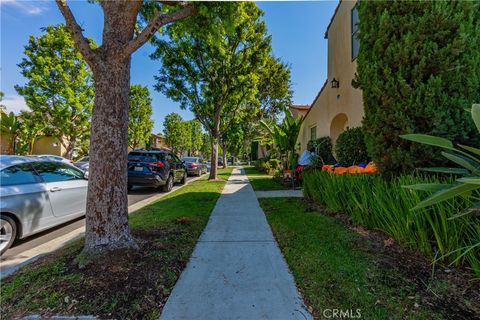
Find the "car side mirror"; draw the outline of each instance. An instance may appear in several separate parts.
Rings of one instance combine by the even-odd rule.
[[[89,172],[87,171],[85,171],[83,175],[84,179],[88,180]]]

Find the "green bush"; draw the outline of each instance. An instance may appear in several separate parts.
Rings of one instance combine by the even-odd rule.
[[[259,171],[272,175],[276,172],[282,169],[282,161],[277,159],[276,159],[261,158],[255,161],[254,160],[254,165]]]
[[[353,84],[362,90],[365,114],[363,126],[369,154],[382,172],[389,176],[411,171],[417,167],[442,166],[446,164],[435,148],[416,144],[402,139],[398,136],[409,133],[420,133],[443,137],[456,143],[479,146],[479,138],[471,120],[463,109],[480,100],[480,51],[478,47],[480,40],[480,7],[476,1],[361,1],[359,5],[359,39],[361,44],[357,62],[357,76]]]
[[[369,157],[367,152],[367,148],[364,139],[364,135],[361,127],[357,127],[355,128],[349,128],[340,134],[336,142],[335,149],[336,154],[338,162],[348,165],[352,165],[357,164],[362,162],[365,163],[369,162]]]
[[[449,219],[469,207],[470,202],[464,198],[456,198],[432,206],[428,209],[409,210],[424,198],[424,192],[402,188],[402,185],[409,185],[439,182],[434,178],[425,178],[409,175],[400,177],[387,181],[378,175],[338,175],[316,170],[308,170],[303,173],[303,183],[305,197],[327,207],[333,211],[348,214],[356,224],[362,225],[371,229],[379,229],[384,231],[399,242],[422,253],[428,257],[457,266],[463,264],[473,269],[476,274],[480,277],[480,229],[477,216],[466,215],[453,219]]]
[[[320,167],[325,164],[332,164],[336,162],[335,158],[333,157],[332,148],[333,148],[331,139],[328,135],[314,140],[310,140],[307,144],[307,149],[310,151],[315,153],[317,157],[313,161],[313,167]]]

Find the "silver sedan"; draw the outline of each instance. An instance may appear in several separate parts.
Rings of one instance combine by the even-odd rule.
[[[4,253],[16,239],[21,239],[36,233],[85,215],[87,188],[88,182],[81,170],[71,165],[56,161],[48,161],[36,157],[0,156],[0,254]]]

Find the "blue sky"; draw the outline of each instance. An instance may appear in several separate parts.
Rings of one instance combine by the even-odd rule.
[[[327,40],[323,38],[324,33],[337,4],[337,1],[286,1],[284,2],[256,2],[265,13],[264,17],[269,31],[272,35],[274,54],[291,66],[294,95],[294,104],[311,104],[327,75]],[[64,21],[54,2],[46,0],[27,1],[17,0],[1,0],[0,10],[1,38],[0,60],[1,64],[0,89],[6,94],[3,103],[7,106],[7,110],[17,112],[26,107],[23,98],[18,96],[13,86],[17,84],[21,85],[25,82],[17,65],[21,60],[24,48],[30,35],[42,35],[41,28],[50,24],[64,23]],[[161,132],[164,116],[171,112],[176,112],[186,119],[192,119],[193,115],[189,111],[180,109],[178,104],[153,90],[154,80],[153,76],[162,67],[158,61],[153,61],[148,57],[153,51],[153,47],[147,44],[136,52],[132,58],[131,82],[148,86],[151,92],[153,107],[154,132]],[[85,35],[92,38],[100,45],[103,20],[102,10],[98,5],[90,4],[85,1],[70,1],[68,1],[74,14],[85,31]]]

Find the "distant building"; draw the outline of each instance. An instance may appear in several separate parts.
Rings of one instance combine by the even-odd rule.
[[[165,136],[159,133],[160,134],[153,134],[151,135],[148,147],[152,149],[166,149],[170,150],[170,148],[167,144],[166,141]]]
[[[364,113],[362,91],[358,89],[353,88],[352,83],[357,68],[356,59],[359,48],[359,41],[356,35],[358,31],[357,23],[358,19],[357,1],[344,1],[340,0],[325,33],[325,37],[328,41],[328,76],[320,90],[306,114],[298,140],[301,146],[301,152],[305,151],[308,141],[328,135],[334,143],[340,134],[348,127],[356,127],[361,125]]]

